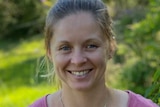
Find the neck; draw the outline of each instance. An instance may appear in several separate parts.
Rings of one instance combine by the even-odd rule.
[[[110,89],[104,85],[105,86],[103,86],[96,88],[96,87],[91,89],[93,90],[85,91],[81,91],[73,90],[63,89],[62,87],[61,93],[62,101],[64,105],[64,107],[104,107],[105,105],[106,104],[110,102],[112,97],[111,94]]]

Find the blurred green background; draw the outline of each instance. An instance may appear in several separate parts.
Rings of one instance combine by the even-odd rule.
[[[38,98],[39,98],[49,93],[51,93],[57,90],[55,86],[48,83],[47,79],[40,75],[45,74],[44,70],[39,69],[42,60],[45,54],[44,43],[44,28],[45,18],[48,11],[50,7],[54,4],[55,0],[0,0],[0,107],[26,107]],[[107,3],[109,12],[113,19],[113,24],[116,36],[118,43],[118,49],[113,59],[109,62],[108,69],[107,81],[110,87],[118,88],[124,90],[128,89],[141,94],[146,97],[151,99],[156,103],[160,104],[160,0],[103,0]],[[41,70],[37,75],[36,71]]]

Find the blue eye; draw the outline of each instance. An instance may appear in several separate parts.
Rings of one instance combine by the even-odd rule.
[[[61,46],[59,50],[65,51],[69,51],[71,48],[68,46],[62,46],[62,48]]]
[[[89,49],[98,48],[98,46],[96,45],[91,44],[86,47]]]

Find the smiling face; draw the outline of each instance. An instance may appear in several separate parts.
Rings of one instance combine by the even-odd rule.
[[[103,85],[105,84],[105,74],[107,58],[107,44],[108,44],[104,38],[99,27],[96,22],[92,15],[92,14],[85,12],[80,12],[78,13],[69,15],[59,21],[54,27],[54,34],[51,40],[50,45],[50,49],[48,52],[48,54],[54,65],[56,73],[61,81],[62,83],[62,88],[65,87],[72,89],[83,90],[92,88],[96,86]]]

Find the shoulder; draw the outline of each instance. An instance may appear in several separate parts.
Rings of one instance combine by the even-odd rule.
[[[62,103],[60,103],[61,99],[60,101],[60,96],[61,92],[59,91],[58,91],[54,93],[49,95],[47,98],[47,101],[48,107],[60,107],[60,105],[58,105]]]
[[[131,91],[125,91],[128,93],[129,97],[128,103],[128,107],[157,107],[159,106],[154,103],[149,99],[147,99],[142,96]]]
[[[48,95],[45,96],[37,100],[28,107],[48,107],[47,104],[47,97]]]

